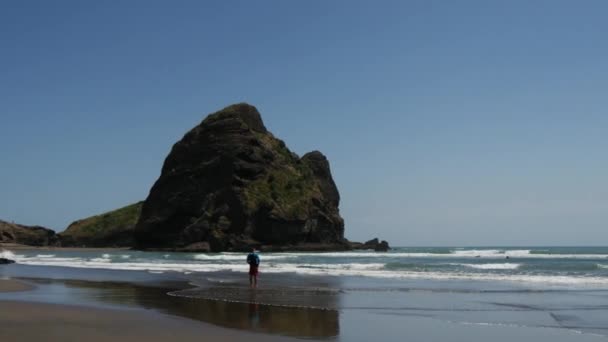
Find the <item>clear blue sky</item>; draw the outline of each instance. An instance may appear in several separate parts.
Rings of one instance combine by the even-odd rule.
[[[602,1],[304,1],[0,1],[0,218],[21,223],[45,225],[61,232],[71,221],[144,199],[173,143],[208,114],[232,103],[246,101],[258,107],[268,128],[299,154],[318,148],[328,156],[342,197],[341,211],[345,219],[348,239],[361,240],[377,236],[398,245],[608,245],[608,2]]]

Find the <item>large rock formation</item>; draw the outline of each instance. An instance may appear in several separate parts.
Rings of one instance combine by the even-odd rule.
[[[318,249],[347,249],[351,246],[344,238],[344,224],[338,209],[340,197],[330,171],[329,162],[323,154],[317,151],[308,153],[301,158],[287,148],[284,142],[276,138],[266,129],[256,108],[247,104],[236,104],[210,115],[175,144],[164,163],[160,177],[153,186],[144,204],[135,231],[136,247],[141,248],[185,248],[218,251],[245,249],[252,245],[264,245],[268,249],[290,246]]]
[[[134,242],[133,234],[135,226],[139,218],[143,202],[138,202],[115,210],[98,215],[75,221],[69,225],[65,231],[59,234],[62,246],[85,247],[129,247],[133,246]]]
[[[0,220],[0,243],[10,243],[34,246],[53,246],[58,244],[58,239],[53,230],[39,226],[27,226],[8,222]]]

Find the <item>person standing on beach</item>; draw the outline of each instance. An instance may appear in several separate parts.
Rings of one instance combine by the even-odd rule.
[[[247,262],[250,266],[249,271],[249,276],[250,286],[253,287],[257,287],[257,283],[258,267],[260,263],[260,259],[255,248],[253,248],[251,252],[251,253],[248,254],[247,258]]]

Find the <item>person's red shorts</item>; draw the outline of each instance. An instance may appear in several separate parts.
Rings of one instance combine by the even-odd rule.
[[[256,276],[258,275],[258,266],[256,265],[250,265],[249,274],[249,275]]]

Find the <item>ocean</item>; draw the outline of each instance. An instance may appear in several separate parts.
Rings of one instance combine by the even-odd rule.
[[[444,247],[397,247],[388,252],[359,251],[351,252],[307,253],[260,253],[262,263],[261,272],[269,274],[278,273],[291,273],[309,275],[327,275],[398,279],[463,280],[496,281],[569,286],[608,286],[608,247],[483,247],[462,248]],[[0,256],[15,259],[19,264],[28,265],[121,270],[138,270],[156,273],[173,272],[183,273],[224,271],[245,272],[247,268],[244,253],[220,253],[216,254],[147,252],[121,250],[104,252],[92,251],[66,251],[58,250],[50,252],[28,251],[0,251]]]
[[[68,301],[126,305],[134,301],[124,299],[135,294],[141,297],[138,306],[153,307],[176,314],[232,328],[308,338],[336,339],[342,341],[363,341],[373,339],[381,332],[385,341],[401,341],[405,332],[422,341],[438,339],[511,341],[515,338],[544,341],[604,341],[608,336],[608,247],[399,247],[387,252],[362,251],[315,253],[260,253],[260,287],[254,290],[248,287],[246,253],[179,253],[118,250],[4,250],[0,256],[16,260],[14,267],[0,268],[0,276],[28,279],[39,284],[39,290],[22,295],[22,299],[63,303]],[[121,295],[100,295],[98,291],[109,291],[106,284],[90,294],[92,283],[133,283],[133,288]],[[165,286],[152,301],[140,287],[148,283],[165,284],[180,282],[179,286]],[[211,312],[201,309],[202,303],[216,311]]]

